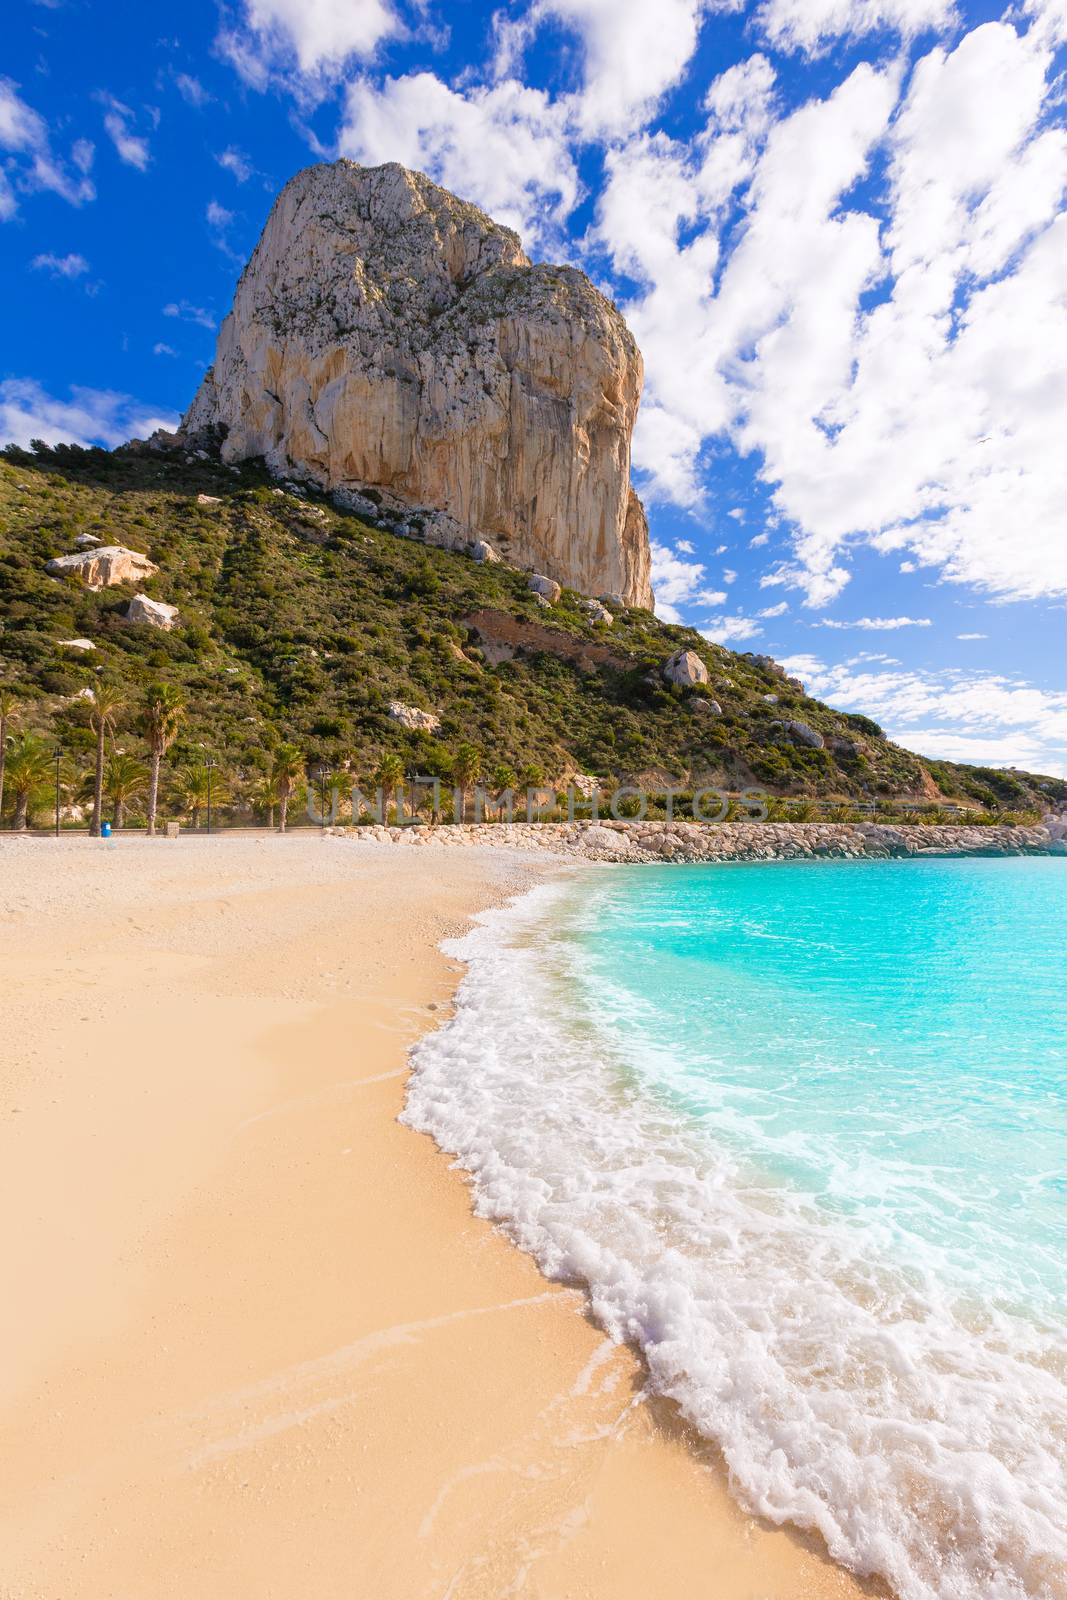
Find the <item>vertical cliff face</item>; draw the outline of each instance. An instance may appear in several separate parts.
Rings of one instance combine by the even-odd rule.
[[[421,176],[394,164],[372,169],[341,161],[304,170],[279,195],[220,332],[215,360],[183,423],[186,433],[217,426],[225,460],[264,455],[278,470],[297,471],[327,487],[380,488],[412,506],[446,513],[457,538],[486,539],[516,566],[536,568],[588,594],[615,594],[632,604],[651,605],[647,524],[630,482],[630,443],[643,379],[640,353],[621,316],[580,271],[529,263],[516,235]]]

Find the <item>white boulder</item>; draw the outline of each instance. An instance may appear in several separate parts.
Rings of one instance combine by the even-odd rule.
[[[434,734],[440,730],[441,724],[440,718],[433,714],[397,701],[389,702],[388,711],[390,717],[408,730],[423,731]]]
[[[91,640],[83,638],[76,638],[72,639],[60,640],[56,643],[62,647],[82,651],[92,651],[96,649],[95,643]]]
[[[146,555],[121,546],[105,546],[58,558],[47,563],[46,571],[55,576],[76,576],[88,589],[96,591],[126,582],[138,583],[155,574],[159,569]]]
[[[166,631],[173,629],[179,622],[179,612],[176,606],[153,600],[142,594],[136,594],[130,602],[125,615],[126,622],[147,624]]]
[[[499,564],[501,559],[493,547],[486,540],[478,540],[473,544],[471,553],[476,562],[489,564]]]
[[[562,592],[560,584],[549,577],[539,574],[532,574],[528,581],[528,587],[551,605],[558,603]]]
[[[695,685],[708,683],[709,677],[707,668],[701,659],[693,651],[684,649],[678,651],[668,659],[663,668],[663,673],[668,682],[681,687],[691,687]]]

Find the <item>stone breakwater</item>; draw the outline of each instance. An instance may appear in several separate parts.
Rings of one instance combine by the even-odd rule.
[[[735,823],[577,821],[557,823],[490,823],[455,825],[364,826],[332,831],[349,839],[390,843],[403,847],[441,848],[488,845],[589,860],[628,863],[759,861],[822,858],[901,858],[932,855],[992,855],[1067,854],[1067,829],[1063,825],[976,827],[953,825],[894,825],[871,823]]]

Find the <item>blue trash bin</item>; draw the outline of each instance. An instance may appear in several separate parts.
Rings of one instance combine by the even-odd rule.
[[[104,839],[110,839],[112,836],[112,827],[110,822],[104,821],[101,825],[101,837]]]

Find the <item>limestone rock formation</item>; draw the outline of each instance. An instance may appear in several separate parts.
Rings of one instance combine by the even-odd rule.
[[[264,455],[274,470],[348,492],[377,489],[407,504],[429,540],[438,532],[420,510],[443,514],[468,543],[486,539],[511,565],[549,571],[584,594],[615,593],[629,604],[651,606],[649,545],[643,508],[630,485],[630,443],[642,382],[641,355],[621,316],[582,273],[570,268],[530,264],[515,234],[426,179],[395,164],[368,169],[344,160],[307,168],[291,180],[277,200],[220,331],[215,360],[183,422],[184,440],[214,430],[226,462]]]
[[[780,727],[797,743],[813,749],[822,749],[825,745],[825,741],[822,735],[808,724],[799,720],[785,720],[774,725]]]
[[[55,559],[46,563],[46,571],[55,576],[74,575],[92,591],[128,582],[138,583],[158,572],[158,567],[143,554],[120,546],[103,546]]]
[[[398,701],[391,701],[388,706],[389,716],[407,730],[426,732],[432,734],[439,732],[441,725],[440,718],[434,714]]]
[[[529,587],[538,597],[542,598],[550,605],[554,605],[560,600],[562,591],[560,584],[553,579],[541,574],[533,574],[529,580]]]
[[[663,668],[664,675],[668,682],[681,687],[691,687],[695,685],[708,683],[709,677],[707,667],[695,652],[683,649],[678,651],[668,659]]]
[[[179,624],[179,608],[159,601],[155,601],[142,594],[136,594],[130,602],[126,612],[126,621],[132,623],[141,623],[156,627],[165,631],[169,631]]]

